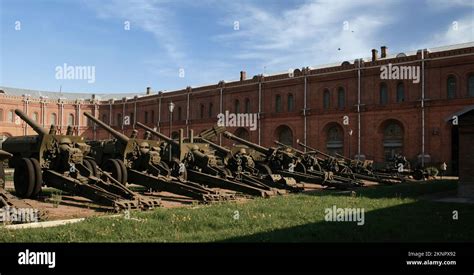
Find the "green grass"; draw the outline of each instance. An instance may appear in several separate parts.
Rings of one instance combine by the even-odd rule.
[[[214,205],[155,210],[146,212],[131,212],[132,219],[116,218],[90,218],[83,222],[54,228],[14,230],[0,229],[0,242],[211,242],[215,241],[258,242],[264,241],[279,242],[298,242],[309,241],[326,242],[353,241],[357,242],[438,241],[462,242],[474,240],[474,205],[436,202],[417,199],[420,195],[457,189],[456,181],[434,181],[426,183],[359,189],[355,194],[336,192],[320,192],[276,197],[269,199],[256,199],[242,203],[226,203]],[[340,208],[351,207],[360,207],[365,209],[365,225],[359,226],[352,222],[326,222],[324,210],[334,205]],[[459,212],[459,220],[452,219],[454,209]],[[239,218],[234,218],[238,210]]]

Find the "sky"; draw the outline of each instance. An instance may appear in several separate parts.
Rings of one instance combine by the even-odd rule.
[[[386,45],[390,53],[395,53],[474,41],[474,0],[300,0],[235,0],[231,1],[203,0],[42,0],[0,0],[0,86],[52,91],[99,93],[144,92],[148,85],[155,91],[166,91],[217,83],[221,80],[238,80],[240,71],[245,70],[248,76],[286,72],[291,69],[320,65],[370,56],[370,49]],[[82,68],[89,70],[93,78],[78,74],[60,74],[64,69],[68,72],[77,72]]]

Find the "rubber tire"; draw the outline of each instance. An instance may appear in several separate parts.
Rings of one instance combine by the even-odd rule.
[[[83,162],[84,165],[87,169],[88,170],[90,171],[92,176],[94,176],[93,169],[91,164],[88,160],[84,159]]]
[[[273,173],[269,166],[265,164],[258,164],[256,165],[258,170],[259,170],[259,172],[265,175],[272,175]]]
[[[32,163],[34,167],[35,173],[35,184],[31,197],[35,198],[40,194],[42,187],[43,183],[42,176],[42,170],[40,164],[38,160],[34,158],[30,158],[30,160]]]
[[[31,161],[27,157],[20,160],[20,164],[15,167],[14,178],[14,185],[16,193],[19,197],[25,198],[29,198],[32,194],[35,186],[35,174],[34,167]]]
[[[4,189],[5,188],[6,180],[5,171],[3,161],[0,161],[0,189]]]
[[[122,181],[122,168],[121,168],[119,163],[114,159],[108,159],[104,164],[103,170],[109,172],[114,179],[121,183]]]
[[[92,167],[92,170],[93,176],[97,177],[98,175],[98,165],[95,160],[88,160]]]
[[[128,174],[127,169],[123,161],[122,160],[116,159],[115,161],[118,163],[121,169],[122,180],[120,182],[124,185],[128,184],[127,183],[128,178]]]
[[[307,172],[306,167],[300,162],[299,161],[296,165],[295,169],[293,170],[296,172],[298,172],[306,174]]]

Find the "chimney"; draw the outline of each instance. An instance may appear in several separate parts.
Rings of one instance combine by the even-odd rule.
[[[387,47],[385,46],[381,46],[381,58],[386,58],[387,56]]]
[[[372,49],[372,62],[377,60],[377,56],[378,52],[376,49]]]
[[[246,80],[246,72],[245,71],[241,71],[240,74],[240,81],[242,81]]]
[[[147,87],[146,90],[146,94],[149,95],[151,94],[151,87]]]

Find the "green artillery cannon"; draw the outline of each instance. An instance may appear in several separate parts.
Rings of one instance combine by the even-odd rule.
[[[315,152],[304,152],[293,147],[289,146],[277,141],[273,141],[278,145],[290,150],[300,158],[307,168],[308,166],[307,172],[310,174],[314,174],[320,176],[324,176],[324,172],[329,172],[333,173],[332,179],[347,184],[351,185],[360,186],[364,184],[356,178],[353,174],[351,170],[343,166],[343,169],[331,170],[326,167],[326,159],[318,157]],[[340,167],[338,163],[337,161],[334,161],[335,165],[338,165],[337,167]]]
[[[216,156],[214,152],[206,142],[199,143],[194,140],[193,132],[191,129],[188,139],[184,141],[183,132],[181,129],[178,142],[158,132],[137,121],[136,125],[165,141],[167,145],[164,148],[163,156],[167,156],[171,155],[173,159],[177,159],[184,163],[187,169],[188,176],[192,181],[212,187],[226,189],[254,196],[268,197],[277,194],[272,190],[266,188],[262,188],[242,182],[239,182],[235,180],[230,170],[226,168],[221,159]]]
[[[48,132],[28,117],[22,111],[17,109],[15,113],[30,126],[31,126],[38,135],[15,137],[11,137],[2,143],[3,149],[13,155],[9,162],[9,166],[14,168],[14,183],[16,194],[23,198],[35,198],[40,194],[43,184],[75,195],[84,197],[100,204],[113,207],[115,210],[137,208],[152,208],[161,204],[159,200],[146,198],[130,190],[107,174],[95,166],[95,174],[90,167],[91,163],[84,159],[90,148],[85,142],[83,137],[68,135],[57,135],[54,125]]]
[[[291,177],[300,182],[313,183],[340,188],[344,188],[352,186],[352,182],[345,179],[341,180],[334,179],[334,174],[327,172],[313,173],[307,172],[314,170],[313,167],[307,167],[297,155],[288,148],[267,148],[259,145],[238,137],[228,132],[224,132],[224,137],[238,142],[254,149],[255,154],[253,157],[257,162],[261,162],[267,165],[270,169],[269,173],[276,173],[286,177]]]
[[[300,191],[294,178],[284,177],[278,174],[268,173],[269,167],[262,163],[256,163],[249,151],[248,147],[244,146],[236,146],[232,149],[229,149],[212,142],[199,135],[198,139],[203,142],[208,144],[215,150],[217,155],[221,158],[227,169],[231,171],[236,180],[261,188],[271,190],[272,188],[276,188],[278,193],[281,194],[287,193],[283,190]]]
[[[116,139],[105,141],[92,141],[88,143],[92,148],[90,156],[106,170],[111,172],[115,178],[125,184],[126,182],[143,186],[156,191],[164,191],[192,198],[200,201],[209,202],[233,198],[231,195],[224,194],[203,186],[194,182],[187,180],[188,174],[185,165],[177,159],[172,159],[167,163],[162,160],[162,150],[160,142],[149,139],[149,134],[146,134],[146,139],[137,139],[137,131],[133,132],[130,138],[116,131],[103,122],[88,113],[84,113],[85,116],[111,134]]]

